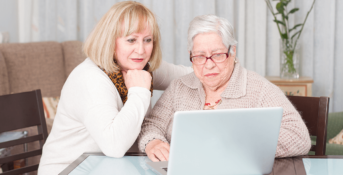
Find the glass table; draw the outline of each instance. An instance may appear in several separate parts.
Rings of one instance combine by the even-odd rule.
[[[28,132],[26,131],[9,131],[11,132],[6,132],[0,133],[0,143],[9,141],[18,139],[27,137],[28,136]],[[11,154],[12,147],[7,147],[9,148],[0,148],[0,158],[7,157],[5,156],[10,156]],[[27,144],[26,142],[24,145],[24,152],[27,152],[28,149]],[[27,159],[25,159],[25,164],[27,164]],[[1,169],[1,165],[0,163],[0,167]]]
[[[150,162],[149,158],[143,153],[128,153],[122,158],[114,158],[108,157],[101,153],[84,153],[64,170],[59,175],[85,175],[83,174],[92,175],[100,174],[105,175],[115,174],[126,175],[142,175],[140,174],[149,175],[155,175],[155,172],[150,169],[146,164],[146,162]],[[315,175],[330,175],[343,174],[343,156],[297,156],[299,157],[283,158],[279,158],[275,159],[275,160],[272,172],[268,175],[304,175],[308,174]]]

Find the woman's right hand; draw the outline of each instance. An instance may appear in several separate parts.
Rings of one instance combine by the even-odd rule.
[[[150,160],[151,160],[154,162],[164,161],[168,161],[169,160],[169,156],[170,146],[169,144],[157,139],[154,140],[149,142],[146,147],[145,150],[146,153]]]
[[[149,72],[142,70],[129,70],[126,72],[122,71],[125,83],[125,84],[127,88],[128,89],[132,87],[142,87],[147,89],[150,90],[152,77],[151,76]]]

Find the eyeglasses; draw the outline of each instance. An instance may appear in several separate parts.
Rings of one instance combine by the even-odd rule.
[[[190,61],[195,64],[198,65],[202,65],[206,63],[208,59],[210,59],[214,62],[216,63],[220,63],[224,61],[228,58],[231,46],[230,45],[227,53],[217,53],[209,57],[203,56],[205,55],[192,56],[191,52],[190,55]]]

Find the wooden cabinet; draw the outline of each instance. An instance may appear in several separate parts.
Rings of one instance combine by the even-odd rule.
[[[267,79],[274,84],[280,88],[285,94],[285,95],[304,96],[312,96],[312,89],[313,79],[309,77],[301,77],[298,79],[281,79],[280,77],[276,76],[267,76],[266,79]]]

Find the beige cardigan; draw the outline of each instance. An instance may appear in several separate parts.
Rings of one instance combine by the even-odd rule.
[[[287,157],[299,155],[304,155],[308,153],[311,146],[311,142],[308,130],[300,115],[280,89],[261,76],[251,71],[248,71],[237,63],[230,79],[227,87],[221,95],[222,99],[222,103],[216,107],[219,109],[251,108],[270,107],[284,107],[283,115],[279,137],[277,146],[276,157]],[[173,116],[176,111],[199,110],[203,109],[206,95],[203,88],[202,84],[193,72],[173,81],[158,101],[150,114],[144,120],[139,138],[139,149],[144,152],[146,144],[153,139],[158,139],[169,143],[171,139]]]

